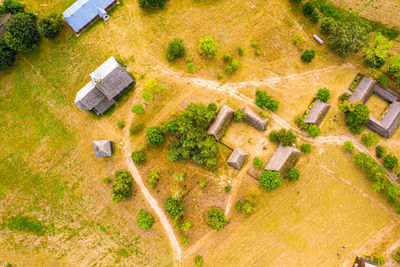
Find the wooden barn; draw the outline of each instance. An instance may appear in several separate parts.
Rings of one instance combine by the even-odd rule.
[[[246,118],[242,121],[257,129],[261,131],[265,131],[269,121],[267,118],[263,118],[261,117],[255,112],[249,108],[247,107],[244,108],[244,113],[246,114]]]
[[[224,104],[219,111],[216,118],[210,126],[207,133],[215,137],[218,141],[221,139],[232,120],[235,111],[228,106]]]
[[[323,119],[326,115],[328,112],[330,108],[330,105],[326,103],[325,103],[319,99],[318,98],[313,107],[307,116],[304,121],[305,123],[312,124],[319,126]]]
[[[240,148],[236,147],[233,151],[229,157],[227,161],[229,165],[236,169],[241,169],[246,160],[248,156],[248,154]]]
[[[267,164],[265,168],[265,170],[277,171],[278,172],[283,176],[294,166],[300,154],[300,150],[294,147],[289,146],[285,146],[279,145],[275,152]]]

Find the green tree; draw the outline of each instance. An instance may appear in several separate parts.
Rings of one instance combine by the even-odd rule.
[[[232,61],[232,55],[228,53],[226,54],[224,54],[223,58],[225,62],[228,62]]]
[[[183,40],[178,38],[175,38],[169,42],[165,54],[166,52],[166,58],[170,61],[174,61],[176,58],[183,57],[183,56],[185,52],[185,48],[183,42]]]
[[[365,125],[369,120],[370,111],[369,110],[367,106],[362,104],[363,103],[358,102],[351,104],[347,101],[342,102],[344,103],[339,104],[339,108],[341,112],[345,114],[346,119],[346,123],[350,128],[351,133],[355,134],[359,134],[363,132],[365,129]]]
[[[315,137],[319,136],[320,132],[320,130],[319,126],[311,124],[307,129],[307,134],[311,137],[315,138]]]
[[[282,129],[277,133],[278,135],[278,140],[281,144],[283,146],[290,146],[296,143],[297,139],[297,138],[291,130],[288,130]]]
[[[207,179],[203,178],[201,178],[199,182],[199,186],[204,189],[205,188],[207,187],[208,183]]]
[[[381,34],[382,33],[377,33],[372,42],[366,46],[363,50],[364,56],[366,58],[366,62],[368,63],[371,68],[379,68],[383,66],[388,57],[390,53],[390,49],[393,45],[393,42],[388,39]]]
[[[149,143],[154,146],[160,145],[164,143],[165,141],[164,135],[164,131],[158,126],[151,126],[153,127],[149,127],[146,131],[146,136]]]
[[[207,211],[206,216],[207,222],[212,228],[213,229],[218,231],[225,227],[227,224],[227,220],[223,211],[219,208],[212,208]]]
[[[202,266],[203,262],[203,257],[198,255],[198,256],[195,257],[194,262],[195,266],[198,267]]]
[[[159,180],[159,169],[151,169],[147,175],[150,188],[154,189],[154,187],[155,189]]]
[[[394,258],[394,260],[398,263],[400,263],[400,248],[399,248],[393,258]]]
[[[120,202],[124,200],[132,195],[132,191],[133,181],[131,176],[129,172],[127,171],[123,171],[117,170],[119,171],[116,171],[114,175],[115,175],[114,182],[110,191],[112,195],[112,201],[114,204]]]
[[[178,217],[183,214],[183,212],[185,207],[185,203],[181,200],[175,199],[170,196],[165,200],[164,207],[165,212],[172,216],[174,218]]]
[[[345,141],[343,145],[344,149],[349,152],[352,152],[353,151],[355,147],[353,143],[350,141]]]
[[[384,167],[390,170],[393,170],[398,164],[398,158],[392,154],[391,153],[387,155],[383,158],[383,163]]]
[[[301,151],[307,153],[313,152],[312,151],[312,146],[309,144],[302,144],[300,148]]]
[[[137,223],[138,227],[143,228],[141,229],[149,230],[153,227],[154,223],[154,219],[152,215],[147,212],[143,209],[141,209],[138,214],[137,219]]]
[[[321,16],[319,12],[318,12],[316,8],[312,13],[311,16],[311,21],[315,23],[316,23],[320,20]]]
[[[19,13],[9,18],[3,26],[3,28],[5,31],[4,38],[6,45],[10,48],[15,51],[21,52],[25,52],[31,49],[38,43],[40,39],[40,35],[36,25],[35,20],[31,15],[23,13]]]
[[[143,115],[144,113],[144,109],[142,104],[134,104],[131,110],[132,112],[133,113],[137,115]]]
[[[263,161],[257,157],[256,156],[253,160],[253,164],[255,168],[261,169],[263,165]]]
[[[386,71],[395,79],[396,79],[399,89],[400,87],[400,56],[395,55],[397,56],[392,56],[388,58],[386,66]]]
[[[244,109],[239,109],[234,112],[233,120],[236,122],[242,122],[246,117],[246,115],[244,111],[242,110]]]
[[[3,3],[1,8],[0,6],[0,10],[4,12],[5,13],[13,13],[11,14],[23,13],[24,11],[24,4],[19,3],[17,0],[3,0]]]
[[[186,220],[184,220],[184,222],[180,225],[180,229],[184,232],[190,231],[188,230],[190,229],[192,225],[190,221]]]
[[[227,185],[226,187],[225,185],[224,191],[227,193],[229,193],[231,189],[231,186]]]
[[[260,90],[260,88],[257,88],[256,91],[256,96],[255,103],[258,107],[262,108],[266,107],[268,110],[275,111],[278,109],[279,105],[279,101],[277,100],[271,99],[273,98],[264,91]]]
[[[144,162],[146,158],[145,154],[143,150],[138,150],[133,152],[132,151],[131,157],[134,163],[139,164],[137,165],[141,165]]]
[[[316,9],[315,4],[313,2],[309,1],[304,5],[302,10],[304,15],[309,17],[313,15],[312,14]]]
[[[13,65],[15,61],[16,53],[16,52],[7,46],[5,41],[4,39],[0,37],[0,69],[5,69]]]
[[[296,32],[293,38],[293,40],[292,40],[294,45],[299,48],[303,48],[302,47],[304,43],[305,39],[302,33],[298,32]]]
[[[333,30],[335,27],[336,22],[334,18],[330,17],[324,17],[321,22],[320,29],[323,34],[330,34]]]
[[[279,136],[277,131],[271,131],[268,138],[269,138],[269,141],[272,142],[276,143],[279,142]]]
[[[254,204],[248,200],[246,199],[242,200],[238,200],[236,203],[235,207],[237,211],[242,212],[246,214],[250,214],[254,212]]]
[[[290,169],[286,174],[286,178],[290,181],[298,180],[300,176],[300,171],[296,168],[294,167]]]
[[[325,102],[327,102],[331,97],[329,89],[328,89],[324,87],[325,88],[322,88],[318,89],[318,92],[316,98],[317,98],[322,101]]]
[[[165,5],[167,0],[138,0],[138,3],[141,8],[148,9],[154,9],[163,8]]]
[[[217,56],[217,52],[218,44],[217,44],[212,36],[205,36],[201,41],[200,39],[199,47],[200,53],[203,54],[207,55],[208,57],[213,58]]]
[[[314,58],[316,53],[315,52],[313,49],[309,50],[306,49],[301,55],[301,59],[302,61],[310,63]]]
[[[274,190],[281,186],[283,182],[283,180],[278,172],[268,170],[264,170],[261,175],[259,180],[261,188],[265,190]]]
[[[361,139],[362,143],[366,146],[374,146],[378,144],[379,143],[379,139],[377,134],[372,132],[370,132],[366,134],[363,134]]]
[[[225,70],[225,71],[227,74],[231,74],[236,71],[239,67],[240,65],[238,61],[233,59],[231,63],[226,65]]]
[[[377,146],[375,150],[376,154],[376,155],[378,158],[382,158],[387,151],[387,148],[383,146],[379,146],[381,145]]]
[[[153,94],[147,91],[144,91],[142,94],[142,96],[144,100],[144,101],[149,102],[153,101]]]
[[[135,123],[131,125],[129,129],[129,132],[133,135],[134,135],[139,132],[143,129],[143,124],[141,123]]]
[[[38,30],[41,35],[45,38],[50,39],[54,39],[57,37],[63,26],[63,20],[61,14],[60,14],[53,12],[43,16],[43,17],[39,19],[38,24]]]

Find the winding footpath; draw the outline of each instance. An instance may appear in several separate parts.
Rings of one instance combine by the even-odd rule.
[[[312,76],[317,74],[354,66],[351,64],[336,65],[325,68],[292,75],[275,77],[259,81],[252,81],[236,83],[222,83],[217,81],[202,79],[202,78],[187,76],[164,67],[160,64],[154,68],[174,78],[211,90],[220,92],[236,98],[249,106],[255,107],[254,101],[255,100],[240,93],[238,89],[245,87],[254,87],[266,85],[272,85],[282,81],[291,80],[307,76]],[[182,250],[180,246],[172,226],[163,210],[144,184],[142,178],[135,165],[130,157],[129,147],[129,131],[126,131],[124,138],[124,150],[126,154],[126,163],[137,185],[155,213],[166,232],[174,252],[177,265],[181,265],[183,256]],[[367,154],[376,160],[382,166],[376,157],[358,140],[353,135],[344,135],[320,136],[316,138],[311,138],[304,132],[292,126],[286,121],[274,113],[270,113],[270,118],[278,125],[283,128],[290,129],[297,134],[299,138],[312,144],[336,144],[341,145],[346,141],[350,141],[354,143],[356,149]],[[391,172],[387,172],[387,177],[395,184],[400,187],[400,185],[397,181],[397,176]],[[229,213],[230,209],[236,197],[230,197],[226,205],[226,209],[225,213]],[[196,243],[192,245],[189,251],[193,251],[204,241],[204,237]],[[130,125],[132,121],[132,115],[128,121],[127,125]],[[205,236],[206,238],[210,233]]]

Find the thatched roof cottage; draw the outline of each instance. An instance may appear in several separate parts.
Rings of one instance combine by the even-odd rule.
[[[277,171],[278,172],[283,176],[294,166],[300,154],[300,152],[297,148],[289,146],[285,146],[279,145],[275,152],[267,164],[265,168],[265,170]]]
[[[109,59],[89,75],[92,80],[83,87],[77,94],[75,100],[75,104],[82,110],[93,110],[98,115],[102,114],[110,108],[115,102],[116,98],[133,85],[135,84],[135,80],[128,72],[114,57],[110,57]]]
[[[216,118],[209,128],[208,130],[208,134],[213,135],[218,141],[221,139],[229,125],[230,124],[234,114],[234,110],[232,109],[228,106],[224,104],[219,111]]]
[[[248,156],[248,154],[240,148],[236,147],[233,151],[229,157],[227,161],[229,165],[236,169],[241,169],[246,160]]]
[[[373,89],[375,82],[374,80],[368,77],[364,76],[357,86],[352,94],[348,100],[349,103],[352,104],[359,101],[363,102],[365,104],[373,92]]]
[[[93,141],[94,151],[95,157],[111,157],[114,151],[114,149],[113,142],[109,140],[95,140],[97,141]]]
[[[394,101],[394,102],[390,104],[388,109],[381,120],[382,121],[379,121],[374,118],[370,117],[370,119],[367,123],[366,126],[372,130],[385,137],[388,138],[392,136],[395,130],[396,130],[400,123],[400,102],[396,101]]]
[[[323,119],[326,115],[328,112],[330,108],[330,105],[326,103],[325,103],[319,99],[318,98],[313,107],[307,116],[304,121],[305,123],[312,124],[319,126]]]
[[[244,108],[244,113],[246,114],[246,118],[242,121],[257,129],[261,131],[265,131],[266,128],[269,121],[268,119],[260,117],[258,114],[249,108],[247,107]]]

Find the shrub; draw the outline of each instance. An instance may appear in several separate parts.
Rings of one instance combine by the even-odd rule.
[[[15,61],[16,53],[16,52],[7,46],[5,41],[4,39],[0,37],[0,70],[3,69],[5,69],[13,65]]]
[[[231,74],[236,71],[239,67],[239,62],[236,60],[232,60],[232,62],[231,63],[226,65],[225,70],[227,74]]]
[[[186,220],[184,220],[184,222],[180,225],[180,229],[184,232],[190,231],[188,230],[190,229],[192,225],[191,225],[190,221]]]
[[[13,13],[11,14],[23,13],[24,11],[24,4],[19,3],[17,0],[3,0],[3,3],[1,7],[0,8],[4,13]]]
[[[384,167],[390,170],[392,170],[398,165],[398,161],[397,157],[393,155],[390,152],[390,154],[385,156],[383,159],[383,163]]]
[[[331,17],[324,17],[321,22],[320,29],[323,34],[330,34],[333,30],[335,26],[335,19],[334,19]]]
[[[200,41],[199,45],[199,49],[201,54],[204,54],[211,58],[213,58],[217,56],[217,52],[218,44],[217,44],[212,36],[206,36]]]
[[[358,134],[362,133],[365,129],[365,125],[369,120],[370,111],[369,110],[367,106],[362,104],[362,103],[357,102],[352,104],[346,101],[338,105],[341,112],[345,114],[346,119],[346,123],[350,128],[350,132],[353,134]]]
[[[160,145],[164,143],[165,141],[164,135],[164,131],[158,126],[151,126],[153,127],[149,127],[146,131],[146,136],[149,143],[154,146]]]
[[[183,214],[183,213],[185,206],[184,202],[181,200],[179,200],[172,198],[170,195],[166,200],[164,204],[164,206],[165,212],[172,216],[174,218],[175,218]]]
[[[257,157],[256,156],[253,160],[253,164],[255,168],[261,169],[263,165],[263,161]]]
[[[269,135],[269,141],[274,142],[274,143],[279,142],[279,138],[278,133],[277,131],[271,131]]]
[[[146,158],[145,154],[143,150],[138,150],[133,152],[132,151],[131,157],[134,163],[139,164],[137,165],[141,165],[144,162]]]
[[[261,188],[265,190],[274,190],[281,186],[283,182],[283,180],[280,175],[279,172],[276,172],[268,170],[264,170],[261,175],[259,180]]]
[[[254,205],[248,200],[246,199],[242,201],[240,200],[237,201],[235,207],[238,212],[242,212],[246,214],[250,214],[253,213],[254,209]]]
[[[269,116],[269,112],[268,112],[264,110],[260,110],[259,113],[259,115],[263,118],[268,118]]]
[[[286,146],[290,146],[296,143],[297,138],[296,137],[291,130],[289,130],[281,129],[278,133],[278,138],[281,145]]]
[[[378,158],[382,158],[387,151],[387,148],[383,146],[379,146],[381,145],[377,146],[375,150],[376,154],[376,155]]]
[[[224,191],[227,193],[229,193],[231,189],[231,186],[227,185],[226,187],[225,185]]]
[[[142,104],[134,104],[131,110],[132,112],[133,113],[137,115],[143,115],[144,113],[144,109]]]
[[[266,107],[268,110],[275,111],[278,109],[279,105],[279,101],[275,100],[274,101],[270,95],[268,95],[266,91],[263,91],[258,88],[256,90],[256,96],[255,103],[258,107],[262,108]]]
[[[148,9],[152,9],[163,8],[165,5],[167,0],[138,0],[138,3],[141,8]]]
[[[153,94],[147,91],[146,91],[142,93],[142,98],[143,96],[144,101],[149,102],[153,101]]]
[[[312,14],[316,9],[315,4],[313,2],[309,1],[304,5],[302,10],[304,15],[310,17]]]
[[[290,181],[298,180],[300,176],[300,171],[296,168],[294,167],[290,169],[286,174],[286,178]]]
[[[36,26],[35,19],[31,15],[23,13],[19,13],[9,18],[3,26],[4,31],[5,29],[4,39],[7,46],[8,47],[15,51],[21,52],[25,52],[31,49],[38,43],[40,39],[40,35]]]
[[[238,45],[237,48],[239,56],[243,56],[244,52],[244,48],[242,46]]]
[[[343,93],[339,98],[339,102],[342,103],[343,103],[343,102],[348,100],[350,96],[351,95],[347,93]]]
[[[244,111],[242,110],[244,109],[239,109],[234,112],[233,120],[236,122],[242,122],[246,117],[246,115]]]
[[[269,110],[274,112],[275,110],[276,112],[279,107],[280,102],[278,100],[274,99],[273,99],[267,104],[266,108]]]
[[[251,46],[255,48],[259,47],[258,46],[258,42],[254,40],[251,42]]]
[[[174,176],[175,180],[178,182],[184,182],[186,178],[186,174],[183,172],[176,172]]]
[[[202,266],[203,262],[203,257],[201,256],[196,256],[195,260],[194,258],[194,263],[196,267],[198,267]]]
[[[302,144],[300,148],[301,151],[307,153],[313,152],[312,151],[312,146],[309,144]]]
[[[373,187],[375,191],[381,191],[385,186],[384,182],[387,173],[386,173],[385,169],[380,166],[373,158],[364,153],[361,152],[354,155],[354,159],[355,163],[359,166],[365,171],[367,176],[373,183]]]
[[[255,50],[255,55],[257,56],[261,55],[261,51],[258,49]]]
[[[313,49],[309,50],[306,49],[301,55],[301,59],[302,61],[310,63],[314,58],[316,53],[315,52]]]
[[[319,12],[315,9],[312,13],[311,16],[311,21],[315,23],[317,23],[320,19],[321,17]]]
[[[184,235],[183,234],[180,238],[182,244],[185,248],[188,244],[188,237]]]
[[[211,226],[211,228],[218,231],[225,227],[227,225],[227,221],[224,212],[219,208],[212,208],[208,210],[206,214],[207,223]]]
[[[133,135],[134,135],[143,129],[143,124],[141,123],[134,123],[136,124],[132,124],[129,129],[129,132]]]
[[[187,71],[190,72],[194,72],[195,68],[195,65],[193,61],[189,62],[188,62],[186,66]]]
[[[185,48],[183,42],[183,40],[178,38],[175,38],[169,42],[165,53],[166,55],[167,60],[172,61],[176,59],[176,58],[183,57],[183,56],[185,52]]]
[[[298,32],[294,35],[292,42],[293,40],[293,43],[296,47],[301,48],[304,43],[305,39],[302,33]]]
[[[154,219],[152,215],[147,212],[143,209],[141,209],[138,214],[137,219],[137,223],[138,227],[143,228],[141,229],[149,230],[153,227],[154,223]]]
[[[379,143],[379,139],[377,134],[372,132],[368,132],[370,133],[364,134],[362,135],[361,139],[362,143],[366,146],[374,146],[378,144]]]
[[[317,98],[322,101],[325,102],[327,102],[331,97],[329,89],[325,88],[320,88],[318,91],[316,98]]]
[[[343,145],[344,149],[349,152],[352,152],[355,147],[353,143],[350,141],[345,141]]]
[[[58,14],[53,12],[43,16],[43,17],[39,19],[38,24],[38,30],[41,35],[45,38],[50,39],[54,39],[57,37],[63,26],[63,20],[61,14]]]
[[[394,258],[394,260],[398,263],[400,263],[400,248],[399,248],[393,258]]]
[[[207,187],[208,183],[207,179],[203,178],[201,178],[199,182],[199,186],[204,189],[205,188]]]
[[[311,125],[308,126],[307,133],[309,136],[314,138],[318,136],[319,136],[320,132],[320,130],[319,126],[311,124]]]
[[[366,61],[372,69],[373,68],[379,68],[383,66],[388,57],[390,53],[390,49],[393,45],[393,42],[388,39],[381,34],[382,33],[377,33],[377,34],[374,38],[371,44],[368,44],[363,50]]]
[[[378,264],[378,266],[384,265],[386,263],[385,258],[381,255],[377,255],[375,256],[374,256],[372,261],[374,262],[372,263]]]
[[[109,184],[111,183],[111,179],[109,177],[105,177],[101,180],[104,182],[102,183]]]
[[[116,171],[114,175],[115,175],[114,182],[110,191],[112,195],[112,201],[114,204],[120,202],[124,200],[132,195],[132,188],[133,184],[134,184],[131,176],[128,171],[123,171],[117,170],[119,171]]]
[[[159,180],[159,169],[151,169],[148,174],[149,175],[147,175],[150,188],[154,189],[154,187],[155,189]]]
[[[125,125],[126,124],[122,121],[118,121],[117,124],[117,125],[119,128],[123,128]]]
[[[232,55],[230,54],[224,54],[223,58],[225,62],[230,62],[232,59]]]
[[[173,198],[177,200],[181,200],[183,197],[185,193],[183,187],[179,185],[173,185],[170,190],[171,196]]]

